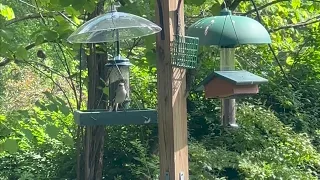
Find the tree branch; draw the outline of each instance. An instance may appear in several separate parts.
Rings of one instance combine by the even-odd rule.
[[[0,62],[0,67],[4,66],[11,62],[11,61],[15,59],[5,58],[4,59],[4,60]],[[29,50],[35,47],[37,45],[34,43],[32,43],[28,45],[24,48],[27,50]],[[42,44],[45,43],[49,42],[46,40],[44,40]]]
[[[303,22],[301,22],[294,24],[290,24],[283,26],[275,28],[270,30],[269,32],[274,32],[285,29],[294,28],[302,27],[312,24],[319,22],[320,22],[320,15],[317,16],[312,18],[311,18]]]
[[[290,1],[288,0],[275,0],[273,1],[272,1],[263,5],[259,7],[257,7],[257,9],[258,11],[263,9],[274,4],[281,3],[279,2]],[[245,13],[244,13],[240,15],[246,16],[252,13],[256,12],[256,9],[252,9],[250,10]]]
[[[25,16],[19,18],[15,18],[6,22],[7,27],[8,26],[13,24],[16,23],[26,20],[36,19],[44,17],[47,18],[53,18],[55,16],[60,15],[64,18],[69,22],[73,24],[74,26],[75,24],[74,22],[70,20],[71,16],[66,16],[68,15],[63,14],[63,12],[50,12],[46,13],[42,13],[42,17],[41,14],[37,13],[32,14],[28,14]]]
[[[291,0],[275,0],[273,1],[272,1],[263,5],[259,7],[257,7],[258,12],[259,11],[267,7],[281,2],[289,1]],[[246,16],[252,13],[256,12],[256,10],[254,9],[252,9],[244,13],[236,13],[243,16]],[[318,0],[308,0],[315,3],[320,3],[320,1]]]
[[[4,66],[11,62],[11,59],[6,59],[5,57],[4,61],[0,62],[0,67],[3,66]]]

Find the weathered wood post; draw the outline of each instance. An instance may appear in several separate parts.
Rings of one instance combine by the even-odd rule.
[[[174,33],[176,29],[177,19],[177,15],[179,15],[179,24],[181,27],[180,35],[184,35],[184,0],[164,0],[157,0],[156,9],[157,24],[162,27],[162,31],[157,34],[157,60],[158,104],[158,121],[159,141],[160,163],[160,180],[176,180],[181,179],[188,180],[189,176],[187,135],[187,116],[185,91],[186,87],[186,70],[182,68],[176,68],[172,66],[171,57],[170,44],[174,37]]]

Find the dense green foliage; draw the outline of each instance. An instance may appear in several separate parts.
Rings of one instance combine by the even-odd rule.
[[[320,2],[295,0],[287,1],[267,1],[257,0],[256,3],[263,20],[262,24],[270,31],[276,58],[273,55],[268,46],[242,46],[236,49],[237,69],[245,69],[267,78],[270,82],[262,86],[260,94],[250,98],[239,99],[237,118],[241,127],[237,130],[221,130],[219,119],[220,105],[219,100],[206,100],[201,92],[191,92],[188,101],[190,178],[198,180],[220,179],[318,179],[320,175],[320,57]],[[76,133],[77,128],[73,121],[72,113],[79,104],[79,84],[84,83],[82,108],[86,107],[86,91],[87,79],[86,62],[82,60],[82,75],[83,82],[79,82],[79,45],[72,45],[65,40],[86,19],[86,15],[94,11],[98,0],[2,0],[0,4],[0,161],[0,179],[76,179]],[[156,179],[159,171],[157,126],[119,126],[108,127],[105,139],[105,151],[103,176],[107,179]],[[155,108],[156,102],[155,36],[122,42],[122,53],[132,61],[134,65],[131,70],[132,105],[139,108]],[[221,8],[222,1],[212,0],[185,0],[186,26],[205,16],[217,15]],[[219,66],[219,50],[214,47],[201,47],[201,65],[198,70],[195,84]],[[154,20],[155,0],[123,0],[121,10]],[[240,2],[234,11],[238,14],[257,18],[251,1],[227,1],[228,6]],[[46,55],[44,59],[37,56],[39,50],[44,51]],[[106,0],[105,9],[109,6],[110,2]]]

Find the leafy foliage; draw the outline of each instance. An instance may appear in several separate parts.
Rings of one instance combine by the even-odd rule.
[[[191,92],[188,101],[190,172],[190,179],[318,179],[320,175],[320,159],[319,155],[320,145],[319,79],[320,37],[319,24],[320,2],[295,0],[289,1],[257,1],[256,3],[262,19],[262,23],[270,32],[276,59],[267,46],[242,46],[236,49],[237,69],[244,69],[268,78],[269,83],[261,86],[259,95],[249,98],[237,100],[238,104],[237,117],[241,128],[237,130],[225,130],[220,128],[220,102],[216,100],[206,100],[200,92]],[[79,56],[79,46],[67,43],[66,39],[78,26],[86,21],[88,14],[94,12],[100,0],[38,0],[15,1],[3,0],[0,4],[0,132],[0,179],[76,179],[76,149],[75,142],[77,135],[72,113],[77,107],[85,108],[86,101],[80,102],[79,93],[84,101],[87,97],[86,88],[88,81],[85,58],[90,53],[84,48],[86,52]],[[157,128],[152,126],[145,127],[133,126],[108,127],[105,138],[103,175],[105,179],[157,179],[159,173]],[[156,108],[156,99],[155,36],[148,37],[122,42],[122,55],[128,57],[134,65],[131,69],[131,90],[132,106],[136,108]],[[205,16],[218,15],[225,2],[219,0],[185,0],[186,26]],[[219,63],[219,49],[214,47],[201,47],[201,65],[197,71],[195,85],[213,70],[218,69]],[[155,0],[121,0],[120,10],[155,20]],[[237,14],[257,19],[257,15],[250,1],[226,0],[225,3]],[[99,48],[111,54],[109,45],[100,45]],[[111,1],[107,1],[103,7],[105,12],[108,9]],[[82,82],[79,78],[79,67],[82,71]],[[46,57],[37,55],[40,49]],[[84,85],[80,93],[80,82]]]

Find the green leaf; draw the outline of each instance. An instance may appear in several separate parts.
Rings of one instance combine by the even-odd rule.
[[[203,4],[205,1],[206,0],[186,0],[186,4],[190,4],[198,6]]]
[[[151,66],[155,66],[156,64],[156,60],[157,56],[156,58],[156,53],[152,52],[153,51],[149,51],[146,53],[146,57],[148,62]]]
[[[84,11],[82,10],[87,7],[85,7],[86,0],[74,0],[72,4],[72,6],[75,10],[82,11]]]
[[[146,36],[145,39],[144,43],[148,51],[149,50],[150,50],[154,48],[154,44],[156,41],[156,36],[154,35],[149,35],[151,36]]]
[[[45,39],[43,35],[39,35],[39,37],[38,35],[35,41],[35,45],[39,45],[43,43]]]
[[[72,16],[72,21],[78,25],[80,24],[80,20],[75,16]]]
[[[38,107],[43,111],[47,110],[47,107],[42,104],[44,103],[41,103],[38,99],[35,103],[36,106]]]
[[[59,2],[61,6],[66,7],[72,4],[73,0],[60,0],[60,2]]]
[[[17,50],[15,54],[18,59],[28,59],[28,51],[22,46],[20,46]]]
[[[59,35],[56,31],[52,30],[46,30],[46,32],[45,30],[43,34],[44,36],[48,41],[52,41],[56,40],[59,36]]]
[[[22,131],[24,135],[27,139],[32,140],[34,136],[33,135],[31,131],[32,130],[26,129],[22,129]]]
[[[1,114],[0,115],[0,122],[4,121],[6,118],[6,116]]]
[[[10,153],[14,153],[18,151],[18,144],[16,140],[12,139],[7,139],[3,144],[3,148],[4,150],[9,152]]]
[[[71,6],[69,6],[65,8],[66,11],[69,15],[74,16],[79,16],[80,14],[80,12],[76,10]]]
[[[2,37],[7,40],[11,39],[10,38],[10,36],[8,32],[3,29],[0,29],[0,37]]]
[[[62,140],[63,143],[69,146],[70,146],[74,145],[74,141],[73,141],[72,137],[71,137],[68,135],[66,135]]]
[[[291,3],[292,7],[295,9],[296,9],[301,6],[301,1],[299,0],[292,0]]]
[[[289,56],[286,58],[286,62],[288,65],[292,65],[294,62],[294,61],[291,56]]]
[[[58,111],[59,110],[57,105],[55,102],[54,104],[50,104],[46,106],[49,111],[54,112]]]
[[[92,1],[87,1],[84,6],[84,8],[88,13],[92,13],[95,9],[96,6],[94,2]]]
[[[109,88],[108,87],[104,87],[103,89],[103,93],[107,95],[109,95]]]
[[[221,5],[219,3],[215,3],[215,5],[214,3],[210,9],[210,13],[211,12],[213,16],[216,16],[220,14],[221,9]]]
[[[52,125],[48,125],[46,128],[46,131],[48,135],[52,138],[57,138],[58,135],[60,130],[56,126]]]
[[[71,112],[68,106],[64,105],[60,105],[59,108],[60,111],[66,116],[68,116],[70,113]]]
[[[0,15],[2,15],[6,20],[10,20],[15,18],[14,12],[13,9],[8,6],[4,5],[0,3]]]

